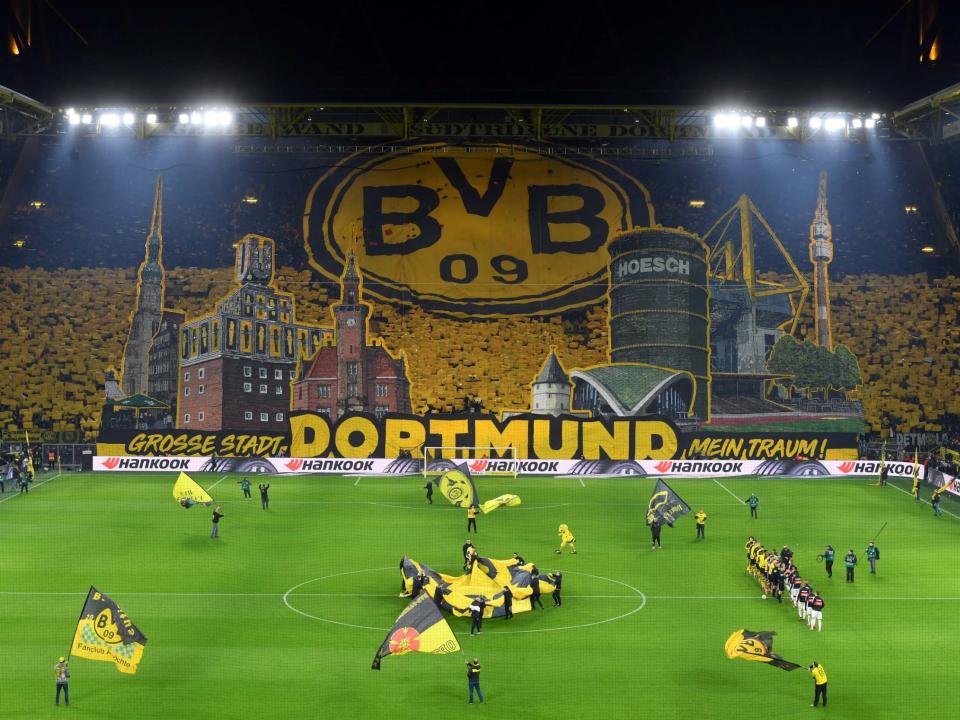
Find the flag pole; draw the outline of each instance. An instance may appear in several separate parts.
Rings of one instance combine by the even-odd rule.
[[[96,589],[91,585],[82,607],[76,624],[74,628],[74,639],[76,635],[76,628],[80,623],[83,618],[87,603],[90,599],[91,593]],[[73,640],[71,640],[66,658],[68,662],[72,656]]]
[[[879,536],[887,525],[887,521],[886,523],[885,521],[883,525],[874,537],[872,541],[870,542],[875,542],[875,541]]]

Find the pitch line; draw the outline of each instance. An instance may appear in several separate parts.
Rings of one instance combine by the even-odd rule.
[[[59,478],[63,474],[59,471],[57,474],[51,477],[39,482],[34,485],[34,489],[35,489],[55,479]],[[18,490],[8,497],[0,498],[0,503],[8,501],[21,494]],[[29,494],[28,492],[23,494]]]
[[[713,481],[722,488],[729,494],[739,501],[740,505],[744,503],[744,500],[741,499],[718,480],[714,477]]]
[[[229,476],[228,475],[224,475],[216,481],[211,485],[204,489],[208,492],[218,485],[219,484],[225,479]]]
[[[144,591],[123,592],[114,590],[112,594],[125,596],[192,597],[282,598],[287,597],[338,597],[355,598],[360,597],[383,598],[399,598],[397,593],[335,593],[286,591],[286,593],[214,592],[184,592],[162,591],[158,592]],[[916,596],[866,597],[841,597],[833,599],[843,601],[954,602],[960,601],[960,596],[944,596],[938,597]],[[717,600],[754,600],[761,599],[754,595],[701,596],[697,595],[645,595],[647,600],[687,600],[694,601]],[[0,591],[0,596],[86,596],[88,591]],[[570,599],[639,599],[637,594],[577,594],[565,593],[562,597]],[[616,582],[608,578],[602,579]]]
[[[903,489],[894,484],[888,483],[890,487],[892,487],[897,490],[913,498],[914,497],[913,493]],[[943,512],[955,518],[960,519],[960,516],[956,515],[948,510],[942,509],[942,513]],[[928,501],[921,499],[920,502],[927,505],[932,507],[932,504]]]

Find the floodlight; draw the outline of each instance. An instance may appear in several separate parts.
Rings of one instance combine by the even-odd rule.
[[[842,130],[846,126],[845,120],[841,117],[830,117],[825,121],[824,126],[828,132],[834,132]]]
[[[157,124],[158,118],[156,113],[148,113],[146,116],[146,122],[151,125]]]
[[[220,116],[219,112],[212,110],[206,110],[203,115],[203,123],[207,126],[212,127],[218,125],[220,120]]]
[[[67,116],[70,125],[75,125],[79,124],[81,120],[80,116],[75,113],[72,113]]]
[[[726,114],[722,113],[718,113],[714,115],[713,120],[714,126],[718,128],[722,128],[727,126],[727,118]]]
[[[193,111],[190,116],[190,120],[191,124],[196,125],[200,125],[203,121],[203,117],[201,113],[197,111]]]
[[[758,128],[762,128],[766,126],[766,118],[762,116],[755,118],[755,124]]]
[[[119,126],[120,122],[120,116],[116,113],[105,113],[100,115],[99,121],[101,125],[110,128],[115,128]]]
[[[813,129],[820,129],[823,123],[821,118],[815,116],[810,118],[809,122],[809,126]]]
[[[863,125],[863,121],[859,118],[854,118],[852,121],[852,127],[856,129],[860,129]]]
[[[797,128],[799,124],[798,118],[792,116],[787,118],[787,126],[790,128]]]
[[[84,113],[81,119],[82,123],[86,125],[92,124],[93,121],[92,114],[88,113]]]
[[[871,119],[876,120],[880,119],[880,114],[875,112],[871,114]]]
[[[233,113],[228,110],[221,110],[219,113],[219,121],[221,125],[228,126],[233,123]]]
[[[135,120],[135,115],[131,112],[125,112],[122,117],[123,124],[128,126],[133,124]]]
[[[743,115],[740,119],[742,127],[747,128],[753,127],[754,122],[754,117],[747,115]]]
[[[876,121],[873,117],[866,119],[864,124],[867,129],[874,129],[876,126]]]
[[[187,124],[189,121],[189,117],[187,113],[180,112],[178,116],[178,122],[181,124]]]

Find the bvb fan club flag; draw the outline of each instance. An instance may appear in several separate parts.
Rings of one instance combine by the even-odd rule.
[[[381,659],[390,655],[401,655],[411,652],[417,652],[437,654],[448,654],[460,651],[460,646],[452,630],[436,605],[426,592],[421,591],[417,598],[407,605],[387,634],[376,655],[371,668],[379,671]]]
[[[648,505],[647,519],[648,523],[654,518],[659,519],[661,523],[665,523],[672,527],[677,518],[690,512],[690,508],[664,480],[658,480],[653,493],[650,498]]]
[[[484,502],[480,506],[483,513],[488,513],[501,507],[513,507],[521,505],[521,500],[519,496],[512,494],[505,494]]]
[[[763,631],[757,632],[741,629],[733,633],[726,642],[725,649],[728,658],[767,663],[787,671],[798,669],[800,665],[787,661],[780,656],[772,652],[773,637],[776,633],[772,631]]]
[[[91,585],[77,626],[71,650],[71,655],[101,661],[113,662],[119,672],[131,674],[135,673],[142,657],[147,639],[115,602]]]
[[[470,507],[477,503],[477,494],[473,479],[466,464],[464,463],[443,473],[436,481],[440,491],[449,502],[458,507]]]
[[[180,472],[173,489],[173,497],[181,506],[187,509],[196,504],[211,505],[213,501],[212,497],[197,483],[184,472]]]

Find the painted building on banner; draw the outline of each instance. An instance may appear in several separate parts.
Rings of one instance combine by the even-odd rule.
[[[329,330],[297,321],[294,295],[274,289],[274,240],[249,233],[236,244],[235,289],[218,303],[213,312],[184,323],[179,332],[179,384],[176,426],[183,429],[214,430],[228,429],[239,432],[271,432],[287,430],[291,383],[295,380],[299,360],[316,354]]]
[[[362,283],[354,256],[350,253],[341,282],[341,302],[334,306],[335,338],[328,337],[312,358],[303,364],[300,375],[293,386],[293,410],[309,410],[325,415],[334,421],[348,413],[368,412],[382,417],[389,413],[407,413],[411,412],[410,383],[407,377],[404,356],[394,358],[379,340],[369,341],[367,335],[370,306],[362,300]]]
[[[179,361],[178,353],[180,329],[185,320],[185,313],[176,310],[164,309],[158,331],[155,335],[149,353],[148,395],[169,406],[169,416],[177,417]]]
[[[162,235],[163,189],[162,177],[157,177],[151,223],[146,243],[144,259],[138,270],[136,303],[123,353],[122,388],[124,395],[148,394],[150,367],[149,357],[154,338],[160,329],[164,300],[165,273],[162,261],[163,239]]]

